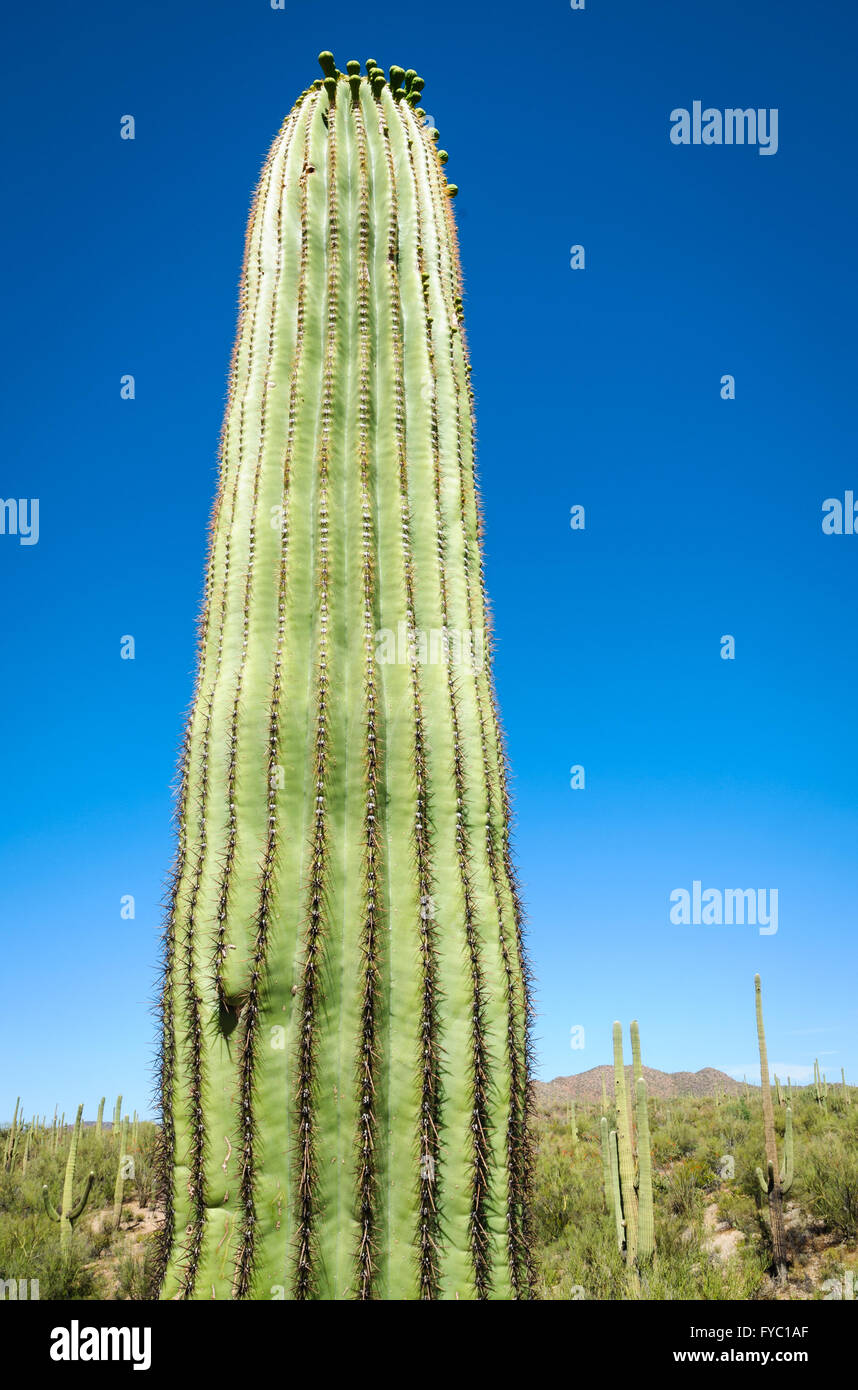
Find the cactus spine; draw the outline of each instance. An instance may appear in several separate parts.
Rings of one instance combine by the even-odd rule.
[[[165,938],[162,1055],[164,1229],[162,1243],[163,1297],[268,1298],[275,1285],[289,1298],[528,1298],[532,1282],[528,1209],[530,1167],[528,991],[517,886],[511,861],[506,763],[484,642],[486,615],[473,461],[474,429],[455,227],[436,144],[415,113],[421,79],[352,62],[342,75],[327,52],[319,57],[324,76],[297,101],[272,145],[251,210],[201,623],[196,690],[181,757],[177,855]]]
[[[760,1060],[761,1094],[763,1113],[766,1160],[766,1174],[758,1167],[756,1171],[762,1194],[768,1197],[774,1261],[780,1282],[786,1281],[787,1267],[786,1237],[783,1213],[783,1197],[792,1183],[793,1171],[792,1110],[787,1107],[785,1141],[785,1165],[783,1173],[779,1171],[774,1122],[774,1114],[769,1077],[766,1042],[763,1017],[760,975],[754,975],[757,1030]]]
[[[94,1172],[89,1173],[82,1194],[77,1203],[74,1202],[75,1173],[83,1110],[82,1104],[78,1108],[66,1166],[61,1208],[58,1212],[50,1202],[47,1185],[42,1186],[43,1200],[46,1212],[51,1219],[60,1224],[60,1246],[63,1256],[67,1254],[71,1245],[74,1224],[83,1212],[87,1202],[94,1178]]]

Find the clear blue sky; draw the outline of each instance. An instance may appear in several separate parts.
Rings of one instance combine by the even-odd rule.
[[[857,14],[838,0],[724,0],[717,6],[611,0],[517,4],[298,3],[244,0],[67,6],[14,7],[2,99],[7,148],[5,431],[0,497],[40,498],[39,544],[0,535],[3,668],[0,887],[3,1006],[2,1118],[20,1091],[30,1112],[125,1093],[125,1109],[149,1110],[160,902],[172,851],[170,780],[192,677],[197,610],[247,208],[259,167],[283,115],[317,71],[317,52],[417,67],[456,182],[478,411],[489,586],[498,625],[497,682],[515,773],[518,853],[529,911],[541,1076],[551,1077],[608,1061],[611,1020],[640,1018],[646,1063],[663,1068],[755,1070],[753,972],[763,974],[771,1058],[779,1072],[821,1065],[858,1081],[856,986],[856,617],[858,536],[823,536],[821,502],[858,486],[855,440],[856,337],[854,87]],[[779,151],[670,144],[670,111],[702,104],[779,109]],[[753,926],[672,926],[668,895],[697,880],[706,887],[778,889],[779,932],[762,938]],[[137,400],[120,401],[119,377],[136,375]],[[136,661],[119,660],[120,636],[135,635]],[[571,505],[586,506],[586,531],[569,529]],[[570,790],[571,765],[585,765],[587,790]],[[119,140],[122,115],[135,115],[136,141]],[[586,246],[586,270],[569,268],[569,247]],[[736,661],[720,659],[721,635],[736,637]],[[120,919],[121,895],[135,894],[136,919]],[[736,376],[736,400],[719,397],[724,373]],[[585,1028],[584,1050],[569,1047],[573,1024]]]

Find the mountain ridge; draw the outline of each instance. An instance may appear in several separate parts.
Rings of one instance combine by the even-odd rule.
[[[643,1073],[649,1097],[672,1098],[683,1096],[714,1096],[718,1091],[730,1095],[742,1095],[746,1084],[715,1068],[705,1067],[695,1072],[679,1071],[670,1073],[644,1066]],[[614,1074],[613,1065],[600,1065],[581,1073],[556,1077],[547,1082],[538,1081],[534,1083],[535,1095],[540,1104],[547,1105],[568,1100],[601,1101],[603,1079],[608,1097],[613,1094]],[[631,1065],[625,1067],[627,1082],[631,1079]],[[759,1090],[759,1086],[749,1082],[749,1089]]]

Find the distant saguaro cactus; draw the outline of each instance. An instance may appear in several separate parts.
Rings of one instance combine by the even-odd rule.
[[[568,1104],[567,1122],[570,1132],[572,1146],[575,1147],[578,1142],[578,1134],[575,1104],[574,1098]]]
[[[418,74],[350,61],[346,74],[323,52],[323,78],[300,96],[271,147],[251,209],[204,597],[196,688],[182,755],[176,864],[165,941],[162,1062],[163,1298],[202,1298],[372,1299],[527,1298],[531,1289],[528,996],[520,906],[512,860],[506,760],[491,678],[474,462],[474,423],[456,231],[436,133],[421,122]]]
[[[636,1021],[631,1024],[632,1052],[632,1082],[635,1100],[635,1130],[628,1119],[631,1111],[626,1083],[621,1022],[614,1022],[613,1029],[616,1128],[608,1137],[608,1159],[612,1183],[613,1201],[619,1243],[633,1279],[637,1282],[640,1274],[653,1260],[655,1252],[654,1215],[649,1123],[647,1095],[641,1059],[639,1026]]]
[[[4,1168],[6,1171],[10,1170],[12,1165],[17,1138],[18,1126],[18,1117],[20,1105],[20,1097],[17,1097],[12,1123],[8,1132],[4,1149]]]
[[[623,1048],[622,1025],[618,1020],[613,1023],[613,1041],[617,1154],[622,1200],[626,1260],[633,1266],[637,1256],[637,1228],[638,1208],[632,1131],[630,1121],[630,1108],[627,1097]]]
[[[128,1126],[128,1117],[126,1116],[122,1122],[120,1132],[120,1143],[116,1178],[114,1190],[113,1223],[114,1228],[118,1229],[121,1219],[124,1191],[124,1185],[127,1175],[127,1163],[128,1159],[127,1148]]]
[[[43,1200],[46,1212],[51,1219],[60,1224],[60,1246],[63,1254],[67,1254],[71,1245],[74,1224],[80,1216],[85,1208],[94,1179],[94,1173],[90,1172],[85,1183],[83,1192],[77,1203],[73,1202],[78,1148],[82,1121],[83,1105],[78,1108],[67,1161],[61,1206],[59,1212],[50,1202],[47,1185],[43,1185]]]
[[[774,1262],[779,1280],[783,1282],[787,1276],[787,1251],[782,1199],[790,1189],[793,1179],[793,1143],[791,1107],[787,1107],[785,1123],[785,1165],[783,1171],[779,1170],[774,1121],[774,1112],[770,1085],[762,1005],[760,976],[756,974],[755,981],[756,1016],[760,1062],[761,1090],[766,1158],[766,1174],[760,1168],[756,1169],[757,1179],[763,1194],[768,1198]]]
[[[637,1258],[639,1266],[643,1267],[652,1261],[655,1251],[654,1212],[652,1178],[651,1146],[646,1085],[641,1075],[635,1083],[636,1099],[636,1130],[638,1162],[638,1245]]]
[[[612,1140],[608,1124],[607,1118],[603,1115],[600,1120],[600,1148],[603,1172],[603,1188],[605,1208],[606,1212],[611,1212],[613,1208],[612,1174],[611,1163],[611,1148]]]

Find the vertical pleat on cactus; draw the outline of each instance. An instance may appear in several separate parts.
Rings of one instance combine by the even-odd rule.
[[[521,907],[512,860],[506,758],[492,680],[474,458],[475,429],[456,234],[442,159],[416,105],[424,83],[412,71],[351,63],[344,75],[322,54],[323,77],[298,99],[269,152],[251,208],[200,624],[197,679],[180,760],[177,845],[165,938],[162,1053],[163,1184],[162,1295],[168,1298],[525,1298],[531,1295],[529,1005]]]

